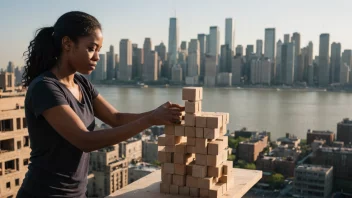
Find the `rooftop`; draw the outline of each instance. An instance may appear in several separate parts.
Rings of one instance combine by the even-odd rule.
[[[164,194],[160,193],[161,169],[154,172],[130,184],[108,196],[107,198],[124,198],[128,197],[129,198],[137,198],[141,197],[146,198],[179,198],[181,195],[176,195]],[[231,176],[235,177],[234,183],[232,187],[227,193],[222,196],[222,198],[237,198],[241,197],[249,191],[262,177],[262,171],[254,170],[250,170],[234,168],[234,174]]]
[[[348,124],[348,125],[352,124],[352,120],[348,119],[350,118],[344,118],[346,119],[342,119],[344,120],[338,124]]]
[[[312,130],[308,130],[308,133],[314,134],[325,135],[330,135],[335,133],[331,131],[326,130],[328,131],[322,131],[316,130],[310,131]]]
[[[319,149],[323,152],[332,152],[341,153],[345,153],[352,154],[352,148],[348,148],[334,147],[323,147]]]
[[[333,168],[332,166],[327,166],[315,165],[303,164],[305,165],[300,165],[296,167],[296,170],[305,170],[317,172],[326,172]]]

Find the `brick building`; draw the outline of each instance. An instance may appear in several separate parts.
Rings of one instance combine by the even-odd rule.
[[[258,135],[254,136],[252,136],[250,140],[241,142],[239,143],[237,155],[238,155],[239,159],[245,160],[247,162],[251,163],[256,161],[259,155],[268,145],[268,135],[264,132],[263,132]]]
[[[142,160],[142,140],[132,138],[128,140],[120,143],[119,144],[119,152],[121,157],[126,158],[128,163],[133,162],[131,161],[138,162]]]
[[[332,144],[335,140],[335,133],[330,131],[320,131],[312,130],[314,131],[308,130],[307,133],[307,144],[309,145],[315,140],[325,140],[326,144],[328,145],[332,145]]]
[[[262,157],[258,157],[257,161],[256,162],[256,166],[257,170],[261,170],[265,172],[274,172],[279,173],[285,176],[286,177],[293,177],[294,175],[294,171],[296,166],[294,161],[293,158],[289,158],[273,157],[264,156]]]
[[[352,120],[351,120],[347,118],[337,124],[337,141],[341,141],[344,142],[345,145],[349,145],[352,144]]]

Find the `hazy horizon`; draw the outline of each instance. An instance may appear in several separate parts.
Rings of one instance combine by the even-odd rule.
[[[22,66],[24,62],[22,56],[37,29],[44,26],[52,26],[61,15],[68,11],[77,10],[83,11],[93,15],[102,23],[103,29],[104,41],[101,53],[107,52],[110,45],[114,45],[116,53],[119,53],[119,43],[121,39],[127,38],[141,47],[146,36],[151,38],[153,47],[163,41],[168,48],[168,37],[169,17],[175,17],[175,9],[179,24],[179,44],[183,41],[188,41],[193,38],[197,38],[197,33],[209,33],[209,26],[219,26],[220,32],[220,45],[224,43],[225,31],[225,18],[233,18],[235,22],[235,46],[242,45],[252,44],[255,46],[257,38],[264,40],[264,28],[276,27],[276,40],[283,39],[283,35],[287,33],[299,32],[301,36],[301,47],[306,46],[310,40],[314,45],[314,55],[318,55],[319,47],[319,34],[324,33],[330,33],[330,42],[340,42],[343,50],[352,48],[352,40],[348,39],[352,32],[352,28],[349,23],[352,16],[350,9],[352,5],[352,1],[346,0],[338,0],[333,2],[326,0],[312,0],[308,1],[298,0],[289,2],[285,1],[273,0],[264,3],[259,0],[254,0],[249,2],[224,0],[223,1],[197,0],[189,2],[184,0],[172,1],[155,0],[151,2],[139,0],[131,0],[127,2],[112,1],[98,2],[90,0],[86,1],[70,1],[64,0],[57,4],[47,1],[38,0],[30,2],[15,0],[8,2],[3,2],[0,8],[3,19],[0,23],[4,35],[0,42],[6,46],[0,49],[0,68],[6,68],[9,61],[13,61],[16,66]]]

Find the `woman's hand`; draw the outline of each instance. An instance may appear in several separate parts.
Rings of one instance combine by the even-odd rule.
[[[161,125],[176,124],[180,123],[181,119],[182,112],[183,112],[185,108],[177,104],[173,104],[169,102],[167,102],[155,109],[152,113],[148,115],[150,119],[150,123],[153,125]]]

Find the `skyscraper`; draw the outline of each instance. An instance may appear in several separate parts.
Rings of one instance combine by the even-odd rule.
[[[329,77],[330,65],[329,61],[330,53],[330,35],[325,33],[320,35],[319,55],[319,78],[318,83],[319,81],[319,86],[328,86],[329,84]]]
[[[139,79],[139,81],[142,77],[142,67],[144,63],[144,57],[143,48],[138,48],[138,47],[137,43],[136,45],[133,45],[133,55],[132,59],[133,71],[132,78],[135,79]]]
[[[246,56],[248,60],[248,56],[249,58],[251,54],[254,53],[254,46],[252,45],[247,45],[246,50]]]
[[[7,72],[12,73],[14,73],[15,69],[14,63],[10,61],[9,61],[7,69]]]
[[[290,41],[295,43],[295,54],[297,57],[300,53],[301,55],[301,38],[300,33],[296,32],[294,33],[293,34],[291,39],[292,40]]]
[[[191,39],[189,46],[188,53],[188,66],[187,77],[192,77],[199,76],[200,72],[200,45],[198,39]]]
[[[352,65],[352,50],[347,50],[347,49],[343,51],[342,56],[342,63],[346,63],[350,68]]]
[[[333,42],[331,45],[331,61],[330,78],[330,82],[332,83],[336,83],[340,82],[340,76],[341,58],[341,45],[342,44]]]
[[[271,75],[270,75],[272,79],[275,79],[276,73],[275,55],[276,39],[276,29],[274,28],[266,28],[265,31],[265,39],[264,54],[264,58],[266,58],[270,59],[271,67]]]
[[[284,34],[284,43],[289,43],[290,41],[290,34]]]
[[[281,40],[279,38],[279,40],[276,45],[277,50],[276,53],[276,66],[277,72],[276,81],[278,82],[282,82],[282,71],[281,73],[282,67],[281,59],[282,51],[282,46],[283,44]]]
[[[236,54],[234,55],[239,56],[243,56],[244,55],[243,52],[243,46],[241,45],[237,45],[236,50]]]
[[[264,53],[264,57],[271,59],[269,60],[274,60],[275,54],[275,39],[276,41],[275,32],[275,28],[266,28],[265,31],[265,42]]]
[[[120,53],[119,78],[120,80],[127,81],[132,80],[132,52],[133,52],[132,48],[132,44],[130,40],[128,39],[122,39],[120,42]]]
[[[158,55],[163,62],[165,62],[167,59],[167,52],[165,44],[162,42],[157,46],[155,46],[155,51],[158,52]]]
[[[295,52],[295,43],[291,42],[289,43],[285,43],[282,45],[281,52],[281,77],[282,83],[290,85],[292,85],[294,81],[294,72]]]
[[[169,31],[169,41],[168,45],[169,49],[169,64],[171,67],[175,64],[177,63],[178,55],[179,37],[179,30],[177,18],[170,18]]]
[[[216,26],[212,26],[210,27],[209,40],[209,54],[212,56],[216,56],[216,58],[219,54],[220,42],[220,35],[219,28]]]
[[[225,44],[228,45],[228,46],[230,50],[234,50],[234,23],[232,18],[226,18],[225,21]]]
[[[221,49],[220,64],[219,72],[231,72],[232,66],[232,62],[233,52],[226,43],[225,45],[221,45]]]
[[[262,54],[263,50],[263,40],[258,39],[256,42],[256,55],[260,58],[261,57],[263,53]]]
[[[144,65],[143,73],[143,77],[144,81],[154,81],[158,80],[158,53],[155,51],[148,51],[150,52],[146,55],[148,56]]]
[[[100,60],[97,62],[97,66],[96,66],[94,78],[93,80],[96,81],[100,81],[105,79],[104,76],[105,78],[106,66],[106,55],[104,54],[99,54],[99,56]]]
[[[200,75],[201,79],[203,79],[205,67],[205,55],[207,52],[207,36],[204,34],[198,34],[198,39],[200,46],[200,58],[201,56],[200,60],[201,64],[200,62]]]
[[[311,65],[313,64],[313,43],[311,40],[308,45],[308,64]]]
[[[187,52],[187,41],[182,41],[180,46],[181,50],[182,51]]]
[[[111,44],[110,46],[110,50],[106,55],[107,61],[106,78],[108,80],[113,80],[111,79],[115,78],[115,57],[114,48]]]
[[[237,85],[241,84],[242,70],[244,62],[244,60],[242,56],[235,56],[232,61],[232,83],[233,85]]]

